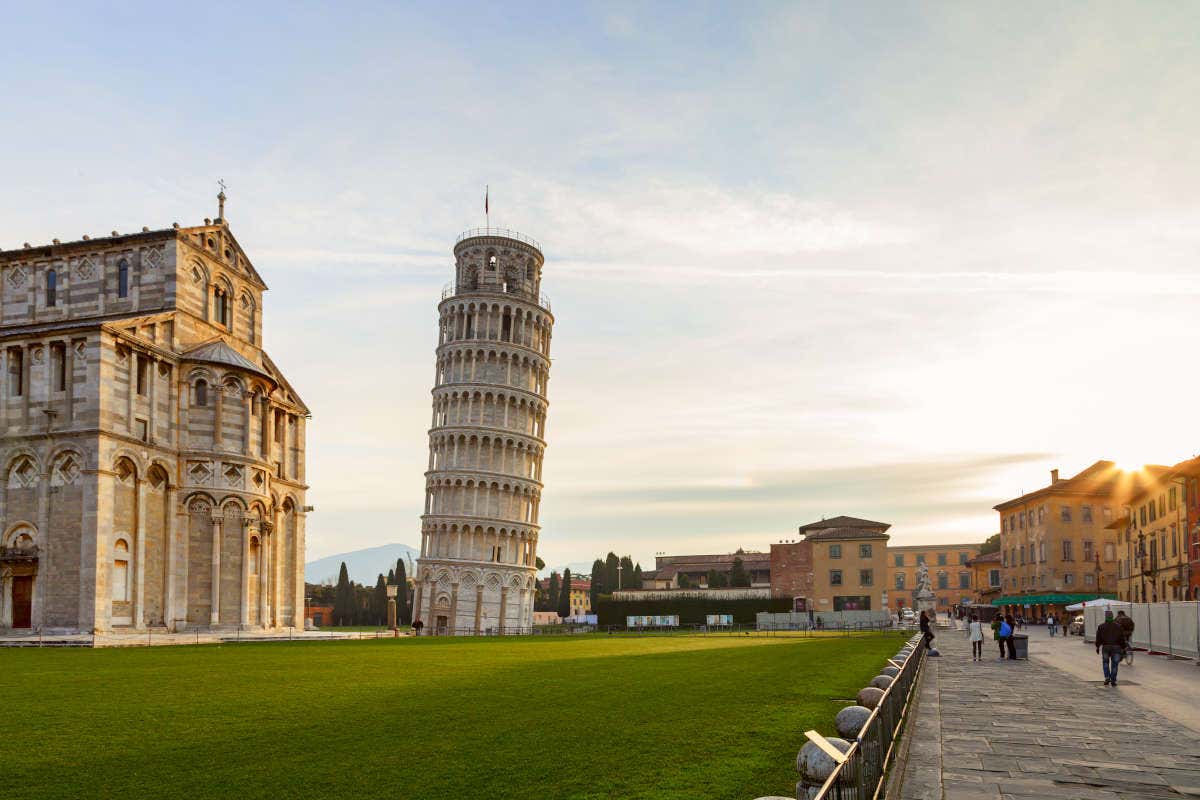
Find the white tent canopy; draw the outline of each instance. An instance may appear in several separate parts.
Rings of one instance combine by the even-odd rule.
[[[1084,609],[1085,605],[1090,606],[1126,606],[1131,605],[1126,602],[1105,598],[1097,598],[1097,599],[1081,603],[1077,603],[1066,606],[1066,611],[1080,611]]]

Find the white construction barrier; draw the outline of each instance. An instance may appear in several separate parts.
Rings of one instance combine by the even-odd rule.
[[[1123,608],[1133,621],[1135,626],[1132,643],[1135,648],[1178,657],[1200,659],[1200,602],[1193,601],[1158,603],[1133,603]],[[1098,606],[1085,607],[1085,639],[1090,642],[1094,641],[1096,629],[1103,621],[1106,608]]]

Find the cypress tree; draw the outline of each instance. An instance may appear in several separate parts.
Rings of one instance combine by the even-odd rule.
[[[607,555],[605,562],[605,586],[609,594],[617,590],[618,586],[619,576],[618,570],[619,560],[615,553],[610,551]]]
[[[571,590],[571,573],[569,567],[564,570],[557,611],[561,619],[571,615],[571,600],[570,596]]]
[[[552,611],[557,610],[557,604],[559,600],[560,592],[559,574],[552,570],[550,577],[546,601],[547,605],[545,610]]]
[[[598,596],[606,593],[604,590],[604,580],[605,566],[603,560],[597,559],[593,562],[591,574],[590,606],[593,611],[597,608]]]
[[[412,612],[409,600],[409,594],[405,563],[402,557],[397,562],[395,573],[395,582],[399,589],[397,595],[397,615],[398,623],[402,625],[410,625],[412,621]]]
[[[389,569],[386,580],[388,585],[395,585],[395,574],[393,569]]]
[[[633,563],[629,555],[620,558],[621,569],[621,589],[641,589],[640,584],[634,582],[635,578],[635,572]]]
[[[635,578],[634,588],[641,589],[642,587],[642,569],[639,562],[635,565],[634,572],[634,580]]]
[[[354,599],[346,565],[343,561],[340,566],[339,575],[334,594],[334,625],[348,625],[354,617]]]
[[[375,618],[372,624],[378,625],[382,625],[386,624],[388,602],[386,590],[386,578],[379,573],[373,593],[372,612]]]

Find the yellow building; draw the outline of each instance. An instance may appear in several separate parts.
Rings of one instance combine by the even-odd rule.
[[[895,612],[914,605],[913,599],[919,566],[924,563],[928,572],[931,588],[936,597],[936,611],[948,613],[953,605],[973,601],[972,571],[968,563],[978,555],[981,547],[980,543],[962,544],[891,546],[887,548],[888,584],[891,610]]]
[[[570,608],[572,616],[578,616],[592,613],[590,602],[590,596],[591,584],[590,580],[576,579],[572,579],[571,583],[570,598]]]
[[[1121,470],[1111,461],[1098,461],[1071,478],[1059,479],[1058,470],[1052,470],[1050,484],[995,506],[1001,522],[1001,604],[1019,609],[1036,619],[1051,611],[1062,614],[1064,605],[1104,595],[1116,596],[1118,567],[1116,532],[1111,526],[1122,514],[1122,508],[1166,469],[1152,466],[1136,471]]]
[[[974,557],[968,563],[971,574],[972,599],[974,603],[987,604],[1000,595],[1002,582],[1001,554],[998,550],[991,553]]]
[[[885,532],[891,525],[846,517],[801,526],[800,531],[812,549],[812,605],[814,611],[879,611],[887,609],[887,543],[889,538]]]
[[[1160,602],[1181,600],[1186,597],[1188,584],[1188,539],[1189,529],[1184,491],[1195,463],[1193,459],[1157,476],[1139,492],[1130,498],[1125,510],[1124,526],[1116,526],[1120,559],[1118,566],[1118,599],[1134,602]]]

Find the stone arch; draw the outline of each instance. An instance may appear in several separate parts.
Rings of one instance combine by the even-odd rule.
[[[4,547],[24,549],[31,547],[40,547],[40,536],[36,525],[26,519],[19,519],[8,525],[0,542]]]

